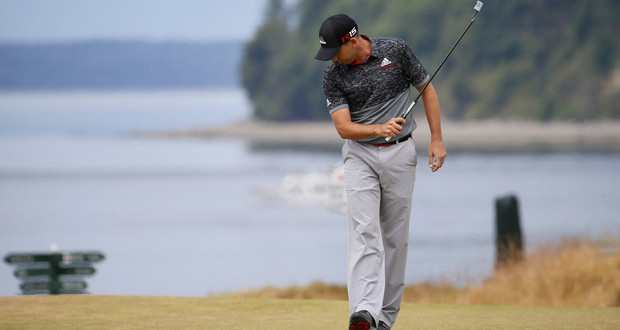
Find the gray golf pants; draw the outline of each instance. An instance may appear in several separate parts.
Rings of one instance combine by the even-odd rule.
[[[349,239],[348,254],[348,288],[350,313],[366,309],[374,316],[376,323],[383,321],[391,326],[395,321],[400,309],[408,249],[409,225],[417,159],[413,138],[384,148],[347,140],[342,149],[345,173],[345,186],[347,195]]]

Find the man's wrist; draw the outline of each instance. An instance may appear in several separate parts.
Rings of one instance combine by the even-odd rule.
[[[431,138],[431,143],[443,143],[443,137],[440,135],[432,135]]]

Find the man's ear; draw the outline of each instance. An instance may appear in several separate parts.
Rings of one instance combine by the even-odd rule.
[[[351,46],[355,48],[358,46],[358,41],[356,37],[355,37],[351,39],[347,42],[352,43]]]

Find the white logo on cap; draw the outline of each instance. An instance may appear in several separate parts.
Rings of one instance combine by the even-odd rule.
[[[319,39],[320,44],[325,45],[326,43],[321,35]]]
[[[349,36],[352,37],[356,35],[357,34],[357,30],[356,27],[353,27],[351,31],[349,32]]]

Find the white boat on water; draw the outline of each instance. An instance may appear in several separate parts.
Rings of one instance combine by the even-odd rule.
[[[277,185],[257,190],[260,198],[268,202],[285,203],[289,205],[308,207],[322,207],[335,212],[346,213],[346,196],[344,186],[344,170],[342,166],[338,166],[322,172],[313,171],[311,172],[298,172],[289,174],[282,178],[281,182]]]

